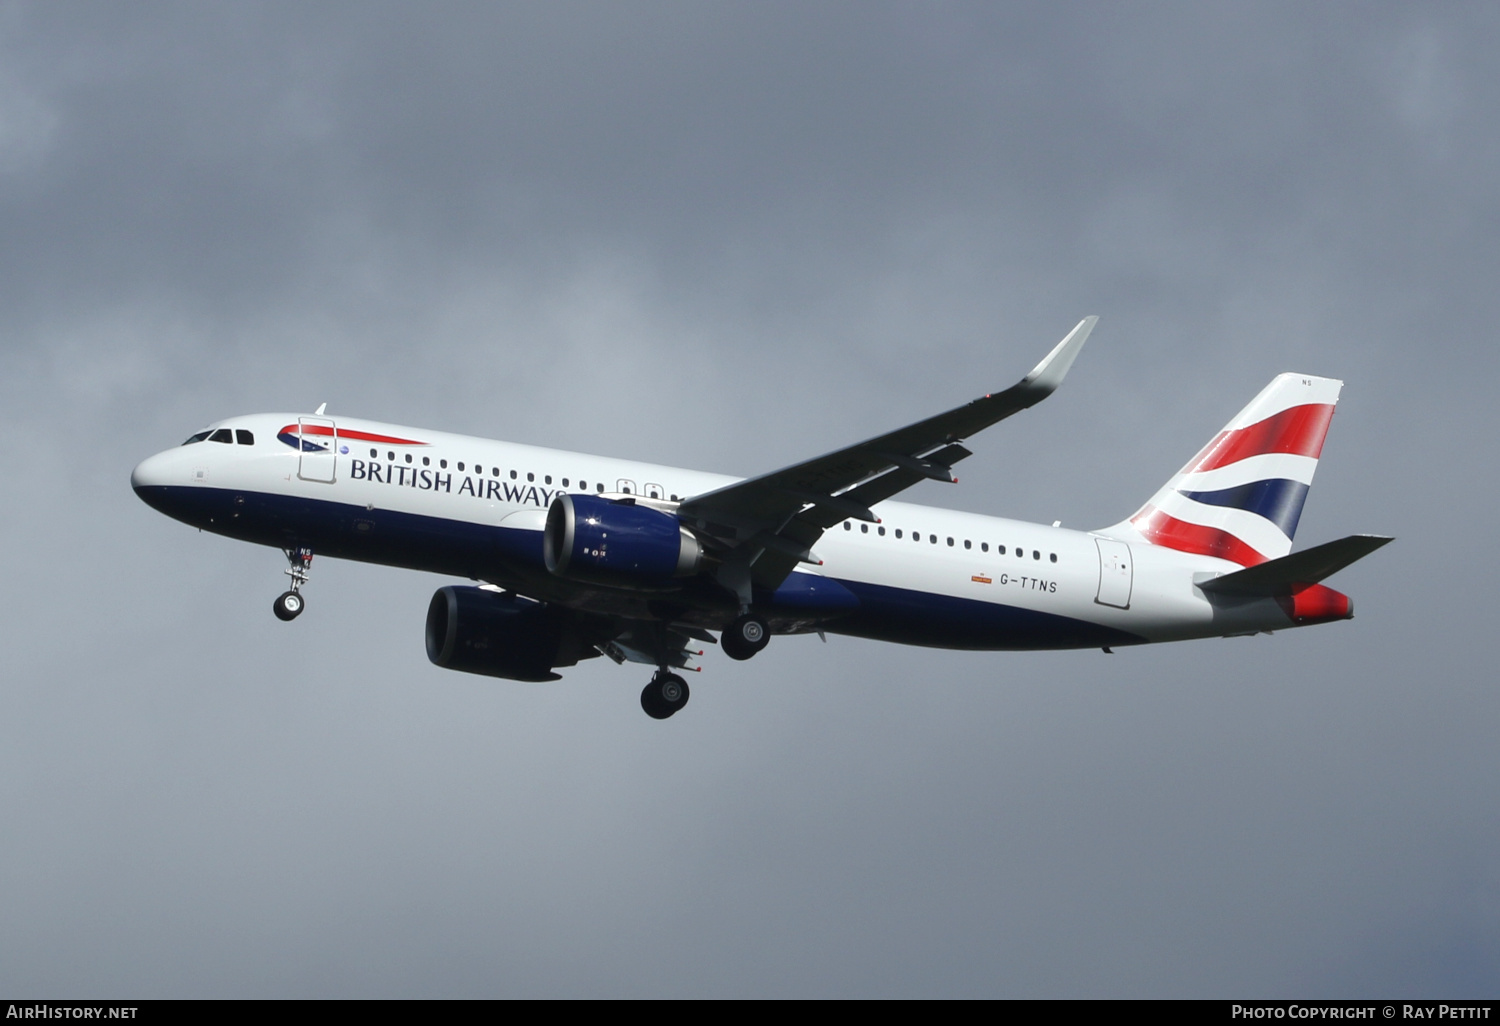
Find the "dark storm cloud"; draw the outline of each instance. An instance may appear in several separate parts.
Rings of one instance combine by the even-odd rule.
[[[1473,549],[1492,523],[1494,353],[1483,296],[1495,261],[1495,15],[1486,7],[1379,5],[396,5],[14,4],[0,9],[0,389],[12,455],[1,497],[7,685],[0,700],[2,984],[14,992],[175,995],[861,994],[1492,994],[1500,941],[1488,580]],[[1276,372],[1301,369],[1347,380],[1298,544],[1368,529],[1401,538],[1334,582],[1356,597],[1355,622],[1267,637],[1104,654],[971,655],[789,637],[743,667],[710,654],[689,711],[665,725],[639,715],[631,670],[587,665],[550,688],[470,680],[426,664],[418,625],[435,578],[318,561],[307,615],[290,629],[269,616],[281,558],[166,522],[128,494],[129,466],[211,419],[260,408],[344,413],[744,473],[788,462],[1007,385],[1087,313],[1105,318],[1060,394],[978,440],[958,488],[921,485],[916,500],[1087,527],[1122,519]]]

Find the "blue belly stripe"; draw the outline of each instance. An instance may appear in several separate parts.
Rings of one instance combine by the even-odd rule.
[[[559,580],[544,569],[541,531],[512,529],[313,498],[199,487],[156,486],[137,490],[141,498],[160,512],[201,529],[250,542],[284,548],[307,545],[319,555],[512,584],[554,601],[565,593],[583,601],[598,589]],[[1028,650],[1082,648],[1145,643],[1144,637],[1073,618],[1020,607],[794,572],[774,594],[756,596],[774,622],[817,625],[833,633],[928,647],[973,650]],[[684,608],[694,606],[692,587],[678,596]],[[700,608],[711,612],[717,607],[704,601]]]
[[[1146,643],[1147,639],[1124,631],[1052,613],[995,603],[861,582],[841,582],[859,599],[860,609],[847,617],[830,622],[827,628],[830,632],[919,646],[971,650],[1037,650],[1087,648]]]

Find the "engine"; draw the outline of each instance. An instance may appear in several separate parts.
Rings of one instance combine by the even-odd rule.
[[[508,594],[469,586],[447,586],[437,590],[430,603],[426,621],[426,647],[429,660],[442,668],[524,681],[547,681],[560,679],[554,668],[575,665],[580,659],[598,656],[585,636],[584,626],[572,612]]]
[[[705,563],[699,540],[673,515],[650,507],[587,495],[562,494],[553,501],[548,513],[544,537],[544,557],[548,571],[567,580],[624,587],[645,588],[671,587],[674,581],[698,573]]]

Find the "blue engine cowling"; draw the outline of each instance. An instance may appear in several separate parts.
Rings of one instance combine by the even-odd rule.
[[[544,560],[549,571],[564,579],[623,587],[656,588],[672,586],[674,580],[690,576],[702,569],[703,554],[697,538],[673,515],[647,506],[595,496],[566,494],[558,495],[549,508],[544,537]]]
[[[509,594],[468,586],[446,586],[436,591],[430,603],[426,621],[426,647],[429,660],[442,668],[523,681],[547,681],[560,679],[554,668],[575,665],[580,659],[597,656],[574,613]]]

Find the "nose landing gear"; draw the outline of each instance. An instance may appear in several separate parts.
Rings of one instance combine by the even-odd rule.
[[[284,572],[292,578],[291,588],[276,598],[273,604],[273,611],[277,618],[283,621],[292,621],[305,609],[305,603],[300,593],[300,588],[308,581],[310,565],[313,557],[312,549],[305,547],[298,548],[283,550],[287,558],[290,567]]]
[[[670,717],[686,705],[690,694],[687,683],[680,676],[664,671],[659,671],[641,692],[641,704],[644,711],[654,719],[662,720]]]
[[[304,607],[304,601],[297,591],[288,591],[277,597],[273,604],[273,612],[281,621],[289,621],[300,615]]]

